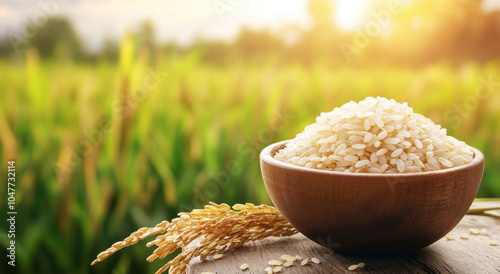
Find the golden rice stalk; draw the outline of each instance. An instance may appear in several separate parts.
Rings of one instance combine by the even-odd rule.
[[[263,205],[256,206],[250,203],[244,205],[236,204],[232,208],[226,204],[216,204],[211,202],[202,209],[196,209],[189,213],[179,213],[180,218],[176,218],[169,222],[165,221],[152,228],[141,228],[122,241],[115,243],[105,251],[100,253],[91,264],[92,265],[105,259],[120,249],[132,245],[149,236],[162,233],[162,234],[146,245],[149,247],[156,244],[157,248],[146,260],[150,262],[158,258],[162,259],[179,248],[183,248],[182,252],[159,269],[156,273],[162,273],[168,269],[170,273],[185,273],[191,259],[199,257],[202,262],[209,256],[239,247],[250,241],[261,240],[271,236],[289,236],[298,232],[281,214],[277,209],[271,206]],[[199,239],[199,244],[187,247],[192,242]]]

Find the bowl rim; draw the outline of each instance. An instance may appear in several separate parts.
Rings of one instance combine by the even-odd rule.
[[[481,151],[471,146],[467,145],[474,152],[474,156],[471,162],[458,166],[450,168],[432,171],[428,171],[412,173],[348,173],[337,171],[332,171],[308,168],[285,163],[275,159],[270,154],[273,149],[284,144],[288,143],[291,139],[270,144],[261,151],[260,156],[261,161],[281,168],[304,172],[309,172],[327,175],[337,175],[357,177],[411,177],[422,176],[420,177],[450,173],[466,169],[471,168],[484,162],[484,156]]]

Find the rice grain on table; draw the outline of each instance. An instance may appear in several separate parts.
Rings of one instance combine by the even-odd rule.
[[[447,135],[446,130],[439,125],[434,124],[430,119],[416,113],[405,103],[398,103],[391,99],[369,97],[358,103],[352,101],[327,113],[322,113],[317,118],[315,123],[308,126],[273,157],[288,164],[315,169],[343,172],[366,173],[414,173],[444,169],[462,165],[472,161],[474,155],[472,149],[463,142]]]

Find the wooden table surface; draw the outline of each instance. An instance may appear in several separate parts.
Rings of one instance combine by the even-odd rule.
[[[315,257],[320,260],[320,264],[310,263],[302,267],[297,261],[291,267],[283,268],[282,273],[354,273],[358,272],[375,273],[489,273],[500,273],[500,246],[493,246],[489,244],[490,240],[500,240],[500,218],[475,215],[466,215],[463,219],[448,235],[456,235],[456,240],[447,240],[446,237],[423,249],[409,253],[386,256],[350,256],[336,253],[309,240],[301,234],[289,237],[271,238],[256,242],[251,242],[240,248],[226,253],[222,259],[215,260],[210,258],[203,262],[194,259],[189,266],[189,273],[211,272],[220,274],[231,273],[265,273],[264,268],[268,267],[267,262],[272,259],[279,259],[282,254],[298,255],[309,259]],[[489,235],[472,235],[468,232],[470,228],[486,229]],[[362,262],[367,265],[362,269],[348,272],[348,266]],[[242,271],[238,268],[244,263],[249,264],[249,269]],[[469,234],[469,239],[461,239],[459,235],[463,233]],[[486,203],[474,203],[472,207],[482,206]],[[500,210],[488,212],[500,216]],[[500,206],[500,204],[488,203],[487,205]]]

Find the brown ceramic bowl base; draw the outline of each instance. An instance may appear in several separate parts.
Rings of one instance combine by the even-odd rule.
[[[485,158],[481,152],[473,148],[475,155],[473,161],[462,166],[432,172],[392,174],[346,173],[318,170],[295,166],[278,161],[273,158],[276,152],[285,146],[286,141],[267,146],[261,153],[261,169],[266,188],[274,204],[290,223],[308,238],[335,251],[354,254],[367,253],[382,253],[407,252],[428,246],[444,236],[456,226],[466,213],[476,195],[482,176]]]

